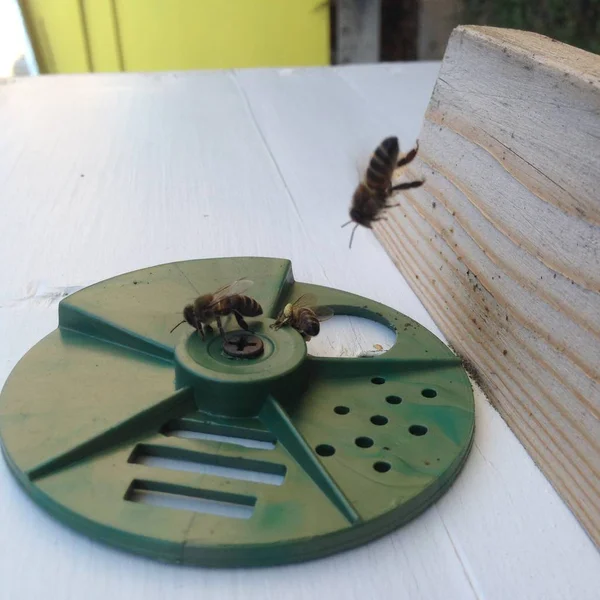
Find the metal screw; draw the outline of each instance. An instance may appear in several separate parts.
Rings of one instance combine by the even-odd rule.
[[[253,358],[261,355],[264,350],[264,345],[262,340],[257,336],[250,334],[241,333],[230,335],[223,341],[223,351],[230,356],[238,358]]]

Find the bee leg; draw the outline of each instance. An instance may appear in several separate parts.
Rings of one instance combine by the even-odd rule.
[[[391,191],[405,190],[408,189],[420,187],[424,182],[424,180],[420,180],[416,181],[401,183],[391,187]]]
[[[239,326],[246,331],[250,330],[248,325],[241,314],[237,311],[233,311],[234,316]]]
[[[220,333],[224,340],[227,341],[227,337],[222,325],[221,319],[219,315],[216,315],[215,319]]]
[[[418,147],[418,142],[417,142],[414,148],[404,155],[397,163],[397,167],[401,167],[411,162],[415,157],[418,151],[419,145]]]
[[[387,209],[398,207],[401,205],[398,203],[396,204],[386,204],[385,207]]]
[[[194,316],[194,324],[196,329],[203,340],[205,339],[202,323]]]

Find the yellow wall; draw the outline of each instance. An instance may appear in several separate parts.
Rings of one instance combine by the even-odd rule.
[[[329,65],[329,12],[321,0],[20,0],[21,5],[41,71],[47,73],[69,73],[95,71],[143,71],[270,66]]]

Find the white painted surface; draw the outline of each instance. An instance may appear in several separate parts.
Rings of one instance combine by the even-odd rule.
[[[385,136],[396,132],[406,148],[415,141],[437,74],[437,63],[318,69],[168,74],[49,77],[0,85],[0,182],[2,210],[0,228],[0,383],[27,349],[57,325],[56,307],[62,291],[147,265],[191,258],[244,255],[290,257],[298,280],[347,289],[378,300],[406,313],[439,335],[429,315],[369,231],[358,231],[352,251],[347,248],[348,232],[339,227],[347,218],[348,201],[357,180],[356,163]],[[25,496],[0,460],[0,598],[117,599],[123,598],[307,599],[314,597],[349,600],[355,598],[462,599],[593,600],[600,591],[600,557],[584,532],[498,415],[477,392],[477,430],[474,450],[457,482],[437,504],[407,526],[367,546],[323,560],[283,568],[224,571],[166,566],[116,551],[86,539],[45,515]],[[334,349],[357,339],[337,327],[329,334]]]

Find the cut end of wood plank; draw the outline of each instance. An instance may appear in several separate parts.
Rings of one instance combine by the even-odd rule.
[[[467,37],[489,46],[495,46],[503,52],[517,56],[522,60],[530,60],[542,65],[561,69],[583,80],[587,77],[590,84],[600,86],[600,67],[597,55],[569,45],[547,36],[536,33],[513,29],[484,26],[468,26],[462,25],[455,28],[450,36],[449,47],[455,37],[461,42],[461,38]]]

